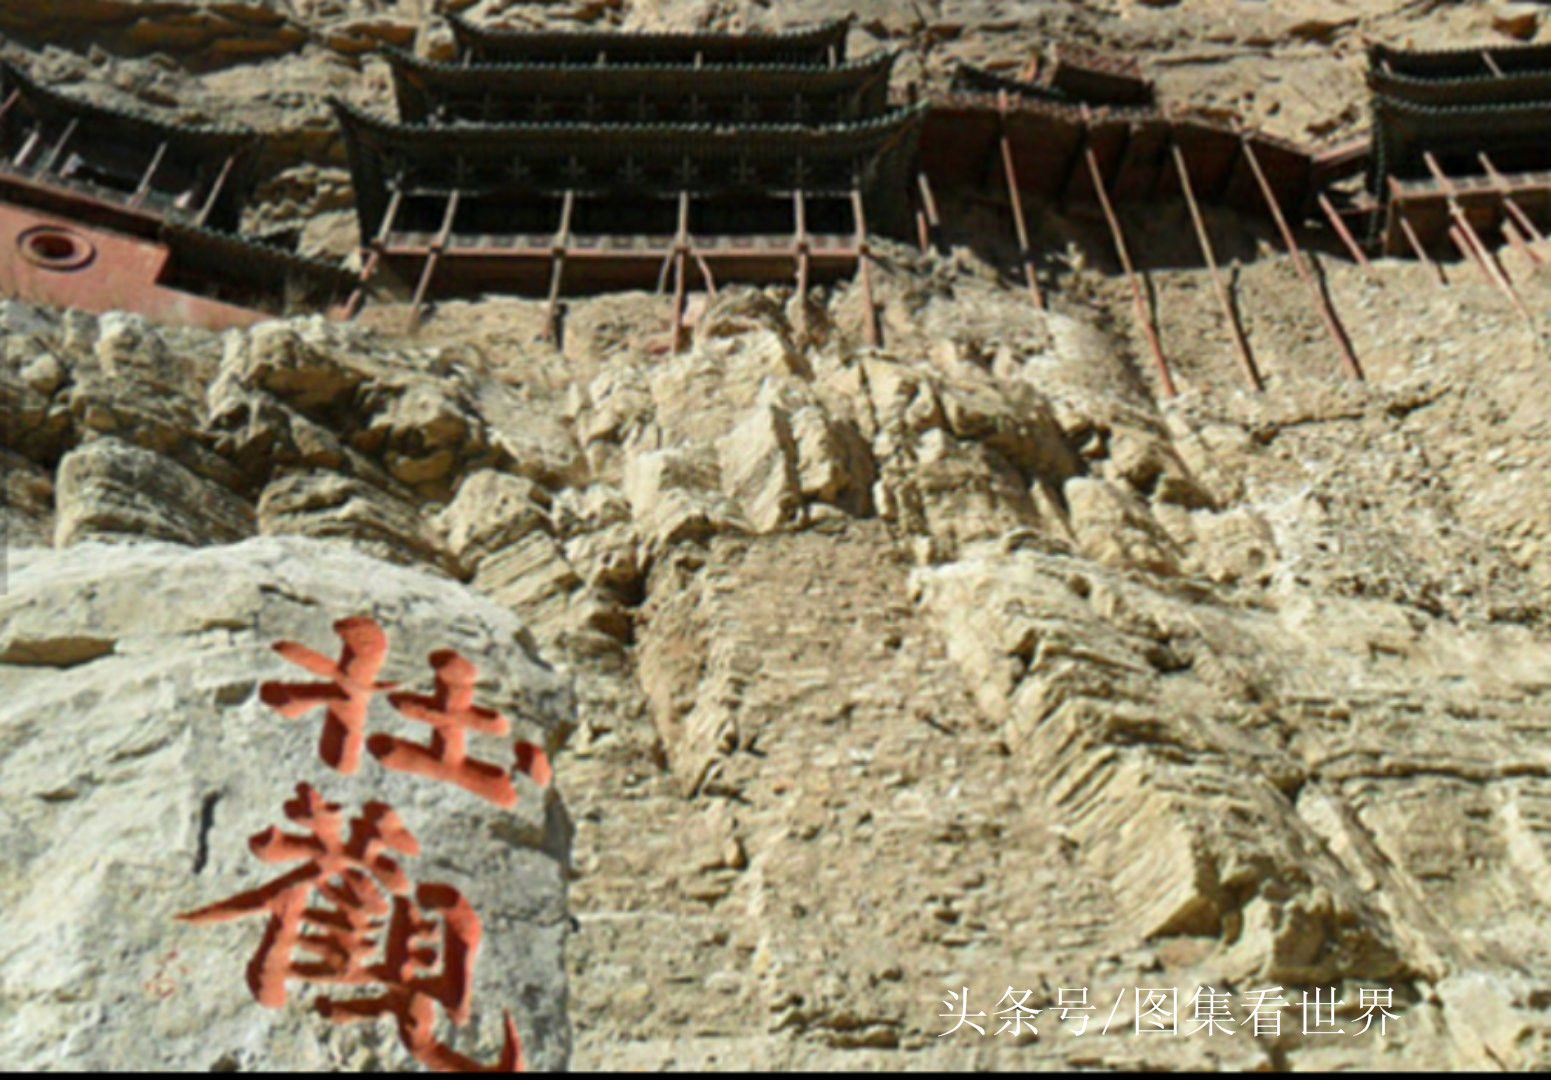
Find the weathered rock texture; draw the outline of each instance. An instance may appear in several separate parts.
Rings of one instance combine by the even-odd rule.
[[[567,683],[534,660],[524,626],[507,611],[445,579],[381,563],[342,544],[287,538],[200,548],[164,544],[13,550],[0,614],[0,673],[7,691],[0,715],[0,843],[8,854],[0,889],[1,1059],[22,1068],[402,1068],[412,1063],[389,1019],[338,1027],[311,1010],[317,991],[293,980],[285,1008],[263,1008],[251,998],[244,975],[265,934],[266,914],[213,925],[188,925],[172,917],[258,887],[297,867],[263,864],[248,851],[248,838],[274,825],[296,833],[281,807],[306,782],[354,818],[374,799],[389,803],[421,844],[421,855],[400,860],[412,882],[445,882],[464,894],[484,922],[471,1021],[461,1030],[444,1021],[440,1036],[464,1053],[493,1063],[501,1047],[501,1009],[511,1009],[534,1068],[560,1067],[570,1051],[563,958],[570,826],[557,796],[524,778],[517,808],[500,811],[459,788],[385,769],[369,756],[355,776],[337,774],[318,757],[321,712],[288,722],[259,700],[260,683],[309,679],[270,650],[274,640],[298,640],[332,657],[339,654],[332,621],[370,612],[389,633],[391,649],[383,677],[424,693],[431,689],[427,653],[454,648],[481,668],[481,701],[516,717],[525,738],[558,746],[572,719]],[[379,700],[368,729],[424,738]],[[473,756],[511,757],[504,740],[474,738]]]
[[[122,940],[145,942],[135,888],[172,910],[228,894],[216,884],[256,868],[239,843],[279,811],[263,769],[231,770],[199,875],[192,868],[216,753],[308,763],[311,741],[251,700],[269,639],[282,633],[324,648],[330,620],[379,596],[404,627],[403,664],[455,639],[491,666],[491,699],[558,686],[509,645],[519,621],[576,693],[576,728],[556,766],[577,830],[570,868],[569,1017],[577,1067],[1541,1067],[1551,1064],[1551,792],[1545,721],[1551,664],[1546,351],[1542,340],[1470,266],[1450,266],[1447,290],[1414,264],[1381,260],[1371,278],[1315,249],[1314,260],[1370,378],[1348,382],[1293,269],[1262,225],[1208,213],[1268,392],[1243,390],[1232,349],[1178,205],[1123,211],[1182,396],[1162,404],[1099,220],[1042,210],[1036,228],[1054,303],[1049,315],[966,248],[934,257],[880,242],[874,269],[885,347],[862,346],[857,288],[815,290],[802,339],[790,289],[728,289],[695,303],[692,347],[669,356],[665,299],[635,293],[567,303],[561,348],[536,342],[542,306],[513,299],[441,304],[417,338],[402,336],[403,308],[371,305],[355,327],[304,319],[213,335],[0,306],[0,380],[12,592],[0,610],[7,689],[0,762],[25,883],[96,866],[70,896],[99,906],[48,936],[5,934],[0,984],[10,1041],[29,1064],[87,1064],[108,1053],[137,969],[86,980],[101,955],[58,939],[123,920]],[[959,57],[1007,68],[1052,35],[1151,55],[1165,97],[1238,110],[1285,135],[1347,134],[1362,121],[1360,33],[1439,45],[1492,35],[1496,4],[873,1],[856,6],[854,48],[903,47],[901,80],[931,83]],[[406,21],[421,51],[445,50],[445,30],[416,5],[293,4],[252,35],[265,79],[200,30],[161,40],[162,61],[127,44],[137,4],[83,4],[78,35],[29,59],[87,89],[220,113],[238,103],[315,161],[274,179],[257,215],[345,251],[337,158],[317,94],[335,88],[371,104],[385,93],[381,64],[328,37],[351,20]],[[549,803],[514,834],[453,814],[428,843],[489,907],[490,948],[535,949],[479,991],[486,1010],[511,1001],[539,1064],[560,1065],[566,1047],[557,994],[564,817]],[[390,1032],[361,1036],[247,1002],[238,977],[250,930],[180,929],[211,1005],[198,1043],[142,1041],[114,1064],[402,1064]],[[1384,1036],[1305,1036],[1294,1006],[1279,1037],[1153,1038],[1131,1035],[1137,986],[1244,991],[1282,985],[1288,998],[1335,985],[1350,1025],[1361,987],[1393,988],[1396,1019]],[[834,3],[479,3],[473,17],[625,26],[770,25],[835,15]],[[994,1011],[1009,986],[1048,1010],[1062,987],[1085,987],[1114,1030],[1077,1036],[1043,1012],[1037,1037],[945,1032],[944,996],[969,988],[971,1011]],[[92,602],[32,610],[22,599],[92,589],[138,602],[117,630]],[[234,5],[157,4],[144,20],[238,18]],[[1528,306],[1543,311],[1551,291],[1505,251]],[[515,893],[496,856],[539,866]],[[559,703],[537,714],[557,743],[568,722]],[[33,47],[46,19],[20,4]],[[124,813],[156,792],[159,818]],[[28,1049],[49,1023],[73,1035]],[[1011,226],[982,207],[988,236]]]

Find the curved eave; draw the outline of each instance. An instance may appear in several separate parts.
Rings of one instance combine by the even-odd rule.
[[[494,154],[511,145],[577,144],[594,151],[601,147],[612,150],[627,143],[659,148],[671,144],[674,150],[727,148],[747,143],[773,147],[772,152],[846,140],[885,140],[924,112],[926,103],[897,107],[871,119],[819,125],[775,124],[753,126],[673,123],[628,125],[579,123],[459,124],[432,127],[397,123],[374,117],[340,100],[329,99],[347,137],[405,150],[481,149]]]
[[[1425,78],[1413,75],[1386,73],[1376,69],[1369,71],[1368,86],[1375,93],[1387,97],[1435,107],[1445,107],[1457,103],[1484,104],[1505,104],[1530,101],[1543,101],[1551,97],[1551,59],[1547,59],[1547,68],[1501,75],[1486,74],[1443,78]]]
[[[8,61],[0,60],[0,97],[8,96],[13,89],[19,91],[20,99],[39,115],[79,119],[88,124],[97,124],[129,132],[153,145],[162,142],[191,153],[219,156],[238,155],[256,150],[263,136],[251,129],[236,125],[195,125],[163,121],[138,111],[89,102],[45,86]]]
[[[231,268],[233,279],[260,280],[268,285],[287,275],[295,275],[337,291],[343,291],[355,285],[358,277],[339,264],[282,250],[249,238],[180,222],[166,222],[160,229],[161,236],[175,245],[198,247],[223,261],[222,265]]]
[[[481,63],[466,66],[421,60],[391,46],[380,51],[390,63],[401,119],[411,122],[422,119],[438,93],[492,87],[518,95],[542,90],[549,97],[579,96],[604,86],[618,93],[658,92],[669,82],[693,93],[697,87],[726,86],[730,80],[745,82],[753,89],[773,92],[865,90],[886,82],[898,53],[884,50],[859,61],[847,61],[829,69],[787,63],[682,65],[661,62],[611,65],[601,70],[557,62]]]
[[[1434,50],[1407,50],[1375,42],[1368,46],[1370,65],[1377,69],[1381,63],[1388,63],[1392,73],[1430,79],[1492,75],[1482,58],[1484,54],[1491,56],[1494,62],[1507,61],[1511,75],[1527,69],[1551,68],[1551,43],[1504,46],[1495,44]]]
[[[805,28],[740,34],[709,32],[635,32],[601,31],[566,32],[510,29],[477,25],[452,12],[444,15],[461,50],[478,49],[509,54],[539,56],[559,46],[568,49],[606,51],[626,40],[629,50],[676,52],[690,55],[698,49],[732,50],[754,54],[758,52],[810,48],[817,51],[834,48],[838,58],[843,59],[846,38],[851,19],[836,19]]]
[[[1412,145],[1425,139],[1430,149],[1446,153],[1450,143],[1456,143],[1470,150],[1491,152],[1493,139],[1533,140],[1541,137],[1551,119],[1551,99],[1506,103],[1483,103],[1446,106],[1426,105],[1376,93],[1372,104],[1375,126],[1375,157],[1372,175],[1381,199],[1385,194],[1381,181],[1397,169],[1414,163],[1415,156],[1407,153]]]

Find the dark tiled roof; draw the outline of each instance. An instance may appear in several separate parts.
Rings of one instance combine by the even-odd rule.
[[[1483,57],[1489,55],[1493,63],[1506,75],[1523,72],[1551,70],[1551,43],[1510,46],[1489,45],[1441,50],[1407,50],[1372,42],[1368,49],[1370,66],[1376,70],[1387,64],[1392,74],[1428,79],[1445,79],[1496,74]]]
[[[712,90],[747,92],[754,95],[833,92],[879,85],[881,93],[897,53],[881,51],[859,61],[846,61],[832,68],[789,63],[728,64],[712,63],[696,68],[659,62],[612,64],[604,68],[584,67],[549,60],[461,65],[420,60],[401,50],[390,48],[381,50],[391,64],[402,117],[408,120],[419,119],[426,111],[428,99],[438,91],[491,88],[502,94],[529,95],[540,92],[551,98],[581,97],[595,92],[659,95]]]
[[[23,100],[38,113],[52,117],[73,118],[129,133],[153,145],[162,141],[197,154],[208,154],[220,157],[257,148],[262,136],[248,127],[226,124],[192,124],[161,120],[141,111],[89,102],[45,86],[10,62],[0,60],[0,97],[8,95],[13,88],[19,90]]]

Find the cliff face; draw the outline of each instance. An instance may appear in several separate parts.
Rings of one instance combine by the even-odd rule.
[[[1167,266],[1190,234],[1181,208],[1129,220],[1183,395],[1160,405],[1123,289],[1078,224],[1047,216],[1041,242],[1065,253],[1049,315],[965,251],[931,257],[884,244],[876,271],[884,347],[860,344],[860,297],[847,285],[815,293],[803,340],[789,289],[730,289],[695,302],[691,347],[667,353],[665,299],[633,293],[569,303],[562,347],[537,342],[542,305],[508,298],[443,304],[416,337],[402,335],[403,309],[371,306],[354,326],[301,318],[218,335],[2,304],[0,342],[9,574],[0,605],[0,818],[21,871],[3,883],[0,1040],[18,1063],[267,1066],[406,1064],[388,1020],[345,1028],[252,1004],[238,974],[258,929],[170,928],[170,915],[265,881],[241,844],[317,766],[310,736],[259,704],[256,683],[286,670],[265,647],[281,636],[330,652],[329,622],[367,610],[401,630],[406,685],[425,652],[455,645],[488,672],[480,699],[524,717],[557,754],[553,795],[526,788],[512,822],[395,787],[392,801],[439,823],[421,846],[479,902],[489,952],[467,1053],[493,1060],[510,1006],[536,1065],[591,1067],[1545,1067],[1551,994],[1551,764],[1544,750],[1550,663],[1545,352],[1540,337],[1470,265],[1451,266],[1446,290],[1413,263],[1315,260],[1369,378],[1350,383],[1293,269],[1259,226],[1213,214],[1267,392],[1244,391],[1204,274]],[[414,3],[102,3],[9,5],[0,19],[32,66],[84,91],[273,125],[317,162],[274,174],[256,213],[339,253],[353,246],[345,174],[315,94],[385,95],[387,84],[360,39],[439,47],[440,28]],[[1165,97],[1244,109],[1290,137],[1347,132],[1361,119],[1358,32],[1433,43],[1482,39],[1513,5],[1006,3],[877,3],[859,6],[855,48],[906,47],[901,78],[931,81],[953,57],[1011,61],[1048,33],[1151,55]],[[1178,988],[1182,1021],[1200,986],[1232,994],[1284,987],[1281,1035],[1159,1038],[1135,1034],[1136,987]],[[776,9],[691,3],[486,3],[466,14],[639,26],[768,25]],[[1363,988],[1393,991],[1386,1034],[1304,1035],[1302,993],[1335,986],[1351,1031]],[[1044,1011],[1079,986],[1098,1009],[1086,1034],[1042,1011],[1035,1035],[996,1034],[1010,988]],[[1551,294],[1511,250],[1502,255],[1532,312]],[[944,997],[966,991],[987,1033],[950,1029]],[[828,0],[780,5],[787,23],[834,14]],[[295,735],[275,750],[246,732],[266,723]]]

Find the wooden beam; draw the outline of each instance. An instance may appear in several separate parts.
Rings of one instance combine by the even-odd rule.
[[[41,126],[35,125],[31,130],[28,137],[12,160],[17,167],[24,167],[26,160],[41,139],[42,133]]]
[[[1483,49],[1480,54],[1482,59],[1492,75],[1499,77],[1503,77],[1503,71],[1495,61],[1487,50]]]
[[[1090,144],[1084,151],[1091,179],[1110,230],[1115,249],[1131,287],[1136,318],[1150,347],[1158,372],[1164,396],[1173,398],[1177,392],[1144,296],[1144,292],[1132,263],[1120,224],[1108,195],[1107,188],[1096,157]]]
[[[1213,286],[1236,346],[1244,374],[1254,391],[1264,391],[1264,386],[1237,314],[1222,278],[1188,171],[1186,160],[1177,142],[1171,137],[1170,150],[1204,259],[1208,267]]]
[[[1478,159],[1501,194],[1505,208],[1529,237],[1536,243],[1543,242],[1545,238],[1516,200],[1510,194],[1511,189],[1506,179],[1496,168],[1494,164],[1485,152],[1480,152]],[[1537,256],[1534,260],[1537,264],[1541,261]]]
[[[559,223],[552,242],[551,276],[547,300],[543,338],[552,343],[559,343],[558,309],[566,258],[569,244],[574,203],[574,191],[568,189],[563,196]]]
[[[1391,204],[1392,210],[1400,224],[1401,230],[1413,252],[1419,261],[1433,272],[1440,287],[1447,287],[1447,279],[1441,266],[1435,263],[1429,256],[1404,211],[1404,203],[1395,201],[1392,194]],[[1393,178],[1390,178],[1392,193],[1397,186]]]
[[[794,207],[794,251],[798,324],[796,328],[800,342],[806,342],[809,333],[807,298],[809,279],[810,242],[807,228],[805,198],[804,192],[799,188],[793,191]]]
[[[377,245],[385,244],[390,236],[398,214],[402,206],[403,192],[401,188],[395,184],[386,209],[374,241]]]
[[[677,230],[674,249],[674,293],[672,309],[672,326],[671,351],[675,353],[682,351],[684,344],[684,328],[683,324],[686,299],[687,273],[689,194],[682,189],[679,193]]]
[[[1500,225],[1504,234],[1517,252],[1530,263],[1532,269],[1541,265],[1540,259],[1529,245],[1526,239],[1511,218],[1505,218]]]
[[[1371,274],[1372,270],[1371,264],[1325,194],[1322,192],[1317,195],[1317,201],[1332,227],[1344,244],[1356,263],[1367,272]]]
[[[928,239],[932,248],[939,248],[941,240],[940,232],[941,224],[937,204],[926,173],[922,171],[917,173],[917,185],[928,228]]]
[[[8,115],[20,98],[20,88],[11,90],[11,92],[0,105],[0,121],[3,121]]]
[[[155,175],[163,160],[168,148],[168,142],[163,139],[158,145],[130,201],[130,206],[138,208],[150,192]]]
[[[1246,131],[1240,137],[1243,158],[1250,167],[1294,264],[1295,269],[1311,293],[1321,316],[1340,353],[1343,367],[1352,378],[1361,380],[1364,376],[1354,351],[1332,308],[1308,268],[1274,192],[1259,163]]]
[[[369,250],[356,286],[347,300],[344,313],[345,321],[353,320],[359,313],[365,302],[367,284],[375,274],[380,262],[381,250],[374,247]]]
[[[870,274],[870,251],[865,213],[861,191],[853,186],[851,193],[858,257],[858,274],[862,288],[864,311],[864,339],[867,345],[875,347],[881,345],[881,340]]]
[[[235,163],[235,158],[229,154],[225,159],[219,172],[196,219],[197,224],[203,226],[214,208],[217,200],[231,173]]]
[[[1037,309],[1044,310],[1045,302],[1037,280],[1037,271],[1030,245],[1030,241],[1014,161],[1014,157],[1006,123],[1007,97],[1006,91],[998,91],[1000,153],[1014,221],[1016,238],[1019,246],[1019,258],[1025,274],[1026,285]]]
[[[66,126],[62,134],[53,147],[41,167],[43,172],[53,172],[59,158],[77,129],[79,122],[79,118],[72,118]]]
[[[1423,151],[1424,162],[1445,194],[1450,215],[1463,238],[1466,249],[1473,255],[1478,266],[1487,277],[1509,300],[1522,317],[1532,322],[1532,318],[1513,286],[1511,280],[1485,244],[1457,199],[1457,189],[1430,151]]]
[[[432,242],[412,299],[408,328],[411,333],[417,330],[421,323],[423,315],[422,307],[443,250],[450,236],[461,195],[460,189],[454,189],[449,197],[441,227]]]

